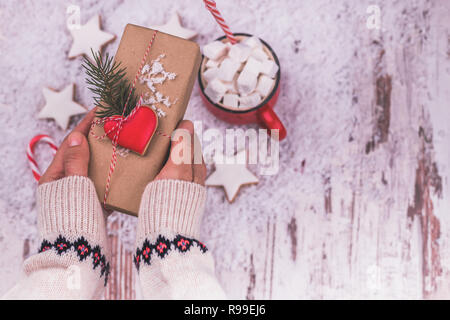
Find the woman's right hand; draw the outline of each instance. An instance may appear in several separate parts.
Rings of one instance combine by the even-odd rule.
[[[155,179],[156,180],[182,180],[197,183],[204,186],[207,172],[203,158],[201,155],[201,150],[195,147],[200,146],[198,139],[194,132],[194,127],[192,122],[188,120],[182,120],[178,125],[174,133],[174,137],[171,146],[170,154],[167,162]],[[194,139],[197,139],[197,143],[194,143]],[[194,157],[196,153],[198,157]],[[198,161],[193,161],[198,159]]]

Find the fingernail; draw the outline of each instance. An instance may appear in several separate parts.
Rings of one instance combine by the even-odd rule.
[[[78,135],[74,134],[73,134],[69,136],[69,145],[70,147],[77,146],[81,144],[81,139]]]

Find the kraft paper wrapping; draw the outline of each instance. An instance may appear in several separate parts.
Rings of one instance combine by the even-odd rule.
[[[155,105],[166,112],[166,117],[160,117],[157,130],[169,135],[174,131],[179,121],[183,119],[201,61],[201,54],[198,45],[194,42],[163,33],[158,32],[145,62],[149,63],[165,53],[165,57],[161,61],[166,71],[176,73],[176,78],[170,81],[166,80],[163,84],[155,84],[156,89],[164,95],[170,97],[170,101],[178,100],[168,108],[161,104]],[[117,163],[111,181],[108,197],[106,203],[106,208],[137,216],[142,195],[147,184],[155,178],[167,160],[170,144],[170,138],[155,133],[144,156],[131,152],[125,155],[117,155]],[[121,62],[121,66],[126,68],[127,79],[132,83],[138,71],[150,40],[153,36],[154,30],[134,25],[128,24],[125,29],[115,57],[116,62]],[[93,181],[99,198],[102,204],[112,156],[112,144],[109,138],[98,140],[89,134],[90,155],[89,176]],[[146,85],[136,81],[136,95],[151,91]],[[95,126],[94,133],[98,136],[104,134],[103,126]]]

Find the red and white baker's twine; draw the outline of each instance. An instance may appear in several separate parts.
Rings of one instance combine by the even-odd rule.
[[[37,163],[34,157],[34,151],[35,145],[39,143],[40,142],[44,142],[48,144],[52,150],[54,155],[58,149],[58,148],[53,140],[48,135],[40,134],[42,135],[37,135],[31,139],[30,143],[28,144],[27,151],[27,155],[28,161],[34,177],[38,182],[41,177],[41,173]]]
[[[142,59],[141,64],[138,70],[134,79],[128,95],[127,99],[125,103],[121,117],[110,117],[99,120],[93,122],[91,126],[91,134],[97,139],[101,139],[105,138],[107,134],[115,130],[114,138],[112,140],[113,149],[112,156],[109,169],[103,202],[106,206],[106,201],[108,196],[111,180],[117,161],[117,156],[116,152],[118,143],[119,134],[122,128],[124,122],[128,121],[135,113],[139,107],[142,100],[142,95],[139,100],[138,104],[128,116],[124,118],[124,114],[131,95],[136,86],[136,83],[144,65],[146,61],[149,52],[158,31],[155,30]],[[112,120],[117,122],[115,126],[107,133],[101,136],[95,136],[92,130],[95,126],[110,120]]]
[[[226,36],[229,40],[231,44],[233,44],[237,43],[237,39],[236,38],[226,23],[216,6],[216,2],[213,0],[204,0],[205,5],[206,7],[211,13],[224,32]]]

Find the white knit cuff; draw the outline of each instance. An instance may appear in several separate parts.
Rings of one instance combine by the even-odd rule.
[[[191,182],[179,180],[157,180],[149,183],[143,194],[140,207],[137,235],[137,239],[138,243],[146,238],[153,238],[160,234],[179,234],[198,239],[200,226],[206,198],[206,191],[205,187],[199,184]]]
[[[41,237],[44,239],[53,239],[60,235],[71,238],[79,237],[81,235],[85,236],[91,242],[103,246],[106,242],[106,236],[105,217],[97,196],[94,185],[89,178],[80,176],[71,176],[51,182],[43,184],[38,187],[37,194],[39,215],[38,216],[38,225]]]

